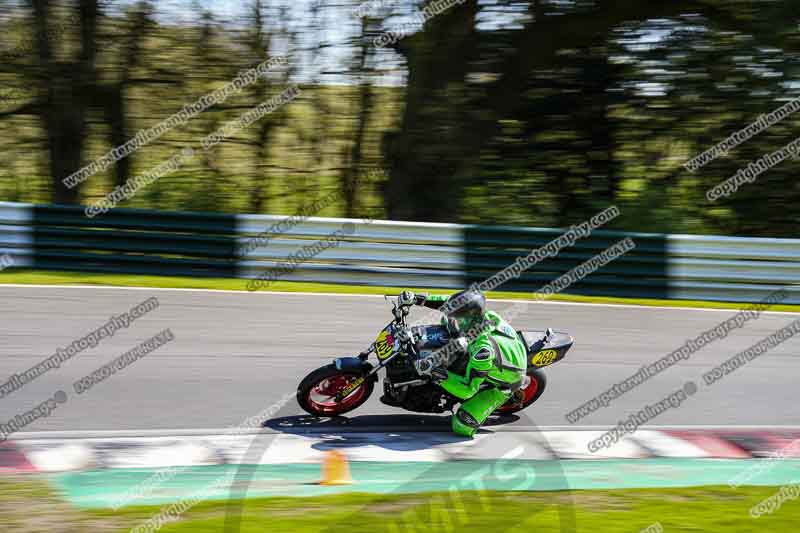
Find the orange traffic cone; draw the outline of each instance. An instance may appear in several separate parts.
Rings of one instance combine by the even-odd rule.
[[[341,485],[352,484],[352,480],[349,467],[346,456],[342,452],[335,450],[327,452],[323,460],[322,469],[322,480],[318,483],[321,485]]]

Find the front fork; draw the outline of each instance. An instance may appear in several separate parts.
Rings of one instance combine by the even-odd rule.
[[[401,350],[395,351],[392,355],[380,361],[378,365],[374,367],[367,361],[369,355],[375,351],[375,342],[368,349],[362,352],[356,357],[348,357],[338,358],[333,361],[338,370],[345,370],[363,372],[366,370],[366,374],[361,378],[336,395],[335,400],[339,403],[359,388],[357,387],[368,379],[372,379],[377,382],[377,372],[382,369],[395,358],[404,352]],[[410,356],[418,356],[412,342],[407,347]]]
[[[335,396],[335,401],[341,402],[356,390],[363,383],[368,379],[377,380],[377,372],[383,368],[393,359],[401,353],[396,352],[387,358],[381,361],[375,368],[367,361],[369,354],[373,352],[375,347],[373,343],[367,351],[363,352],[356,357],[348,357],[338,358],[334,360],[334,364],[339,371],[349,371],[366,372],[363,376]]]

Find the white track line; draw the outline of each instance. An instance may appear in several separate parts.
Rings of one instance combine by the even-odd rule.
[[[312,292],[226,290],[218,289],[186,288],[140,287],[109,286],[97,285],[50,285],[28,284],[6,284],[0,283],[0,290],[4,287],[19,288],[93,289],[118,290],[194,292],[200,292],[253,295],[310,296],[318,297],[383,298],[383,295]],[[690,307],[677,307],[627,304],[553,301],[542,301],[519,299],[496,299],[492,298],[488,301],[507,303],[517,303],[526,301],[536,305],[575,306],[622,308],[643,310],[650,309],[680,311],[696,311],[724,313],[736,313],[738,309],[725,309]],[[791,316],[797,316],[797,312],[773,311],[762,311],[763,314]],[[451,290],[441,290],[442,294],[452,292]],[[748,303],[741,303],[743,309]]]

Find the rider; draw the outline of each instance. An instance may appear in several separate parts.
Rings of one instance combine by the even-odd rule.
[[[442,311],[446,317],[445,322],[453,335],[462,339],[466,336],[467,346],[455,362],[444,367],[445,361],[436,361],[429,372],[432,380],[461,401],[460,407],[452,418],[452,431],[465,436],[472,437],[489,416],[519,390],[526,376],[527,358],[527,349],[515,330],[495,312],[486,310],[486,298],[478,289],[467,289],[449,297],[440,295],[416,295],[410,291],[403,291],[399,299],[399,305],[420,305]],[[464,372],[454,372],[460,367]]]

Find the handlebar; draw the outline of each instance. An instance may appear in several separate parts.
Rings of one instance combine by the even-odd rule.
[[[406,326],[405,317],[408,316],[410,307],[414,304],[398,305],[398,295],[384,295],[385,300],[392,300],[392,313],[397,323],[403,326]]]

